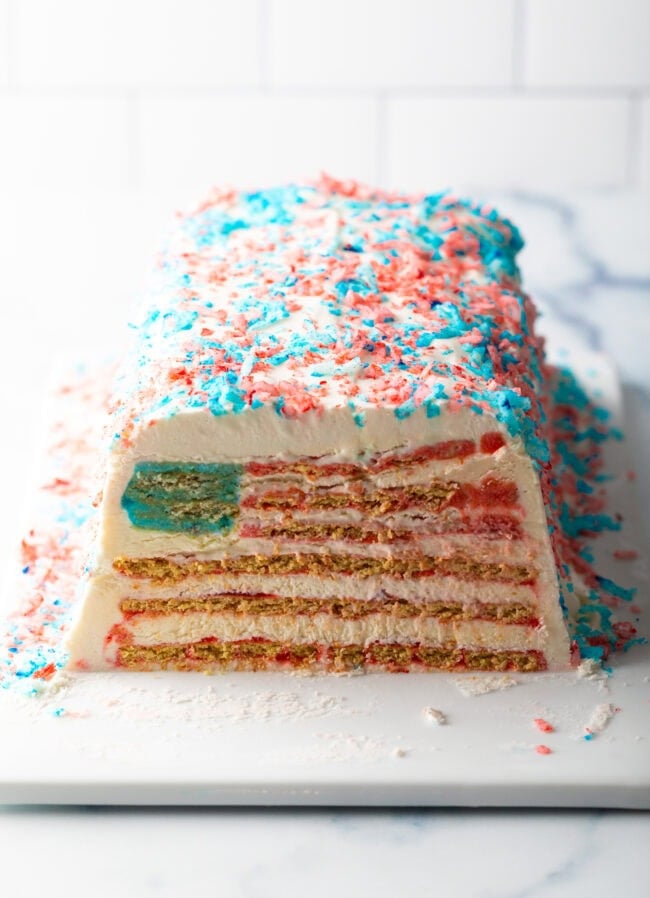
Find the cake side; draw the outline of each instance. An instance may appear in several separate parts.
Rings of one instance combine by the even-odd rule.
[[[129,657],[124,645],[164,645],[181,632],[185,643],[198,643],[213,636],[217,625],[231,642],[237,635],[279,641],[319,636],[320,641],[362,646],[377,640],[460,647],[477,652],[498,646],[500,652],[539,652],[527,662],[556,667],[568,662],[568,640],[558,600],[555,571],[537,476],[529,459],[499,431],[484,429],[495,421],[467,412],[439,416],[429,430],[430,444],[417,443],[364,454],[242,458],[236,463],[241,472],[226,526],[222,528],[223,507],[210,518],[205,503],[206,492],[218,497],[221,490],[205,483],[231,473],[234,462],[204,455],[178,460],[170,444],[163,463],[133,456],[106,491],[100,543],[103,561],[97,565],[85,608],[86,635],[80,627],[72,644],[73,656],[95,667]],[[178,476],[189,476],[196,515],[189,520],[187,493],[180,498],[183,531],[157,530],[158,520],[132,519],[133,482],[144,478],[139,496],[148,495],[154,508],[158,499],[147,478],[159,486],[161,477],[171,477],[178,496]],[[175,527],[173,501],[166,491],[165,507]],[[464,436],[450,439],[450,427]],[[88,658],[88,643],[95,644],[95,653]],[[197,471],[204,477],[197,487]]]
[[[569,639],[549,533],[549,463],[541,341],[534,335],[534,307],[521,291],[514,258],[522,242],[514,228],[492,212],[442,196],[407,199],[327,180],[318,185],[252,194],[218,194],[180,223],[161,262],[156,290],[140,329],[134,357],[125,368],[113,401],[114,428],[97,545],[81,615],[70,643],[73,667],[263,667],[429,669],[559,669],[569,665]]]

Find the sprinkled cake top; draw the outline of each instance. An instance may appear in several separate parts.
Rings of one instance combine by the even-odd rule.
[[[422,408],[428,417],[437,417],[443,404],[451,410],[463,407],[493,414],[514,437],[521,436],[531,456],[545,463],[549,453],[540,424],[541,343],[531,332],[534,310],[521,288],[515,258],[523,243],[515,227],[495,212],[443,194],[413,197],[381,192],[324,177],[316,184],[250,192],[214,192],[205,203],[180,219],[161,260],[143,322],[138,324],[137,365],[130,359],[116,393],[116,439],[127,442],[136,427],[192,409],[209,409],[215,416],[239,414],[268,404],[286,418],[337,407],[349,407],[359,428],[368,408],[389,408],[401,419]]]

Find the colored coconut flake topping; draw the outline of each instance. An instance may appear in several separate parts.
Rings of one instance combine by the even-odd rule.
[[[360,429],[369,410],[389,409],[398,421],[419,412],[432,419],[444,409],[488,413],[540,463],[548,461],[548,447],[540,425],[541,343],[533,334],[534,308],[521,291],[515,257],[523,243],[515,227],[492,211],[442,194],[415,198],[372,191],[355,184],[323,179],[319,184],[249,193],[217,192],[191,214],[181,218],[161,260],[152,302],[138,326],[137,354],[115,402],[120,427],[114,439],[127,443],[141,426],[194,409],[208,409],[215,417],[237,415],[267,406],[286,419],[337,409],[346,411]]]
[[[318,183],[247,193],[214,191],[196,210],[179,218],[160,259],[132,346],[107,400],[110,426],[100,499],[90,526],[93,540],[78,601],[58,618],[57,629],[68,633],[65,648],[43,652],[26,665],[29,624],[14,623],[13,668],[44,679],[66,662],[70,669],[202,669],[534,671],[567,669],[582,657],[605,658],[611,650],[636,641],[632,623],[615,620],[616,607],[631,601],[631,593],[594,572],[587,543],[597,532],[621,526],[606,514],[600,444],[613,434],[605,411],[594,407],[570,373],[547,367],[531,301],[522,290],[515,258],[523,243],[515,227],[492,210],[442,194],[413,197],[387,193],[324,177]]]

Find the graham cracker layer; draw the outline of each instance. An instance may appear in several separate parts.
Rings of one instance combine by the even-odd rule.
[[[194,559],[180,563],[164,557],[142,558],[117,557],[112,564],[116,572],[128,577],[149,579],[159,584],[179,582],[187,578],[221,574],[256,574],[260,575],[291,574],[306,574],[325,577],[342,574],[362,579],[381,575],[401,578],[435,576],[455,576],[466,579],[524,584],[534,581],[537,571],[524,565],[479,562],[462,555],[443,557],[416,555],[383,558],[346,555],[296,553],[271,556],[257,555],[232,556],[206,561]]]
[[[241,536],[276,540],[319,541],[346,541],[370,544],[389,544],[403,542],[412,543],[423,535],[418,531],[386,527],[373,529],[345,524],[296,522],[288,522],[278,525],[268,525],[242,524],[240,531]],[[523,535],[519,521],[507,515],[485,515],[475,521],[457,520],[445,521],[431,517],[431,525],[426,532],[427,536],[437,533],[473,533],[477,538],[504,539],[521,539]]]
[[[473,649],[443,645],[376,643],[368,645],[335,645],[282,643],[262,640],[245,640],[234,642],[209,641],[179,645],[166,644],[154,646],[122,645],[118,652],[118,665],[129,669],[148,670],[164,669],[187,670],[218,669],[261,670],[279,668],[341,672],[377,668],[395,672],[414,670],[453,670],[540,671],[546,669],[546,660],[540,652],[494,651]]]
[[[261,595],[222,594],[193,599],[172,598],[168,599],[122,599],[120,609],[127,619],[141,615],[155,617],[173,614],[232,614],[266,616],[311,616],[326,614],[338,619],[358,620],[378,615],[400,618],[427,617],[447,621],[489,620],[509,624],[536,626],[538,622],[534,607],[521,603],[503,603],[416,602],[404,599],[390,598],[380,601],[322,599]]]
[[[316,510],[346,508],[357,510],[374,517],[396,512],[412,507],[416,507],[431,513],[437,512],[452,498],[459,488],[459,484],[452,481],[433,480],[425,485],[414,485],[406,487],[378,488],[359,493],[336,490],[323,490],[315,492],[308,492],[295,488],[271,491],[245,497],[241,507],[262,510],[278,509],[285,510]]]
[[[389,528],[371,530],[367,528],[344,524],[290,522],[276,526],[245,526],[241,529],[244,535],[265,539],[282,539],[307,541],[342,540],[367,543],[380,543],[411,542],[418,535],[411,530],[400,530]]]

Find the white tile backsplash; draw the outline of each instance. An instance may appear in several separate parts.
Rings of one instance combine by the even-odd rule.
[[[644,188],[650,190],[650,96],[644,100],[642,105],[641,120],[641,132],[639,144],[639,152],[641,156],[640,173],[641,183]]]
[[[256,185],[314,174],[323,166],[339,174],[418,188],[444,183],[490,189],[505,186],[558,189],[568,186],[650,185],[650,0],[91,0],[0,0],[0,175],[67,182],[155,184],[161,189],[198,191],[214,180]]]
[[[372,182],[378,175],[375,160],[377,111],[375,101],[366,97],[337,98],[293,96],[271,97],[154,97],[142,100],[141,119],[142,175],[145,186],[167,190],[175,189],[186,194],[203,191],[214,183],[251,187],[270,186],[278,182],[318,176],[323,169]]]
[[[259,83],[258,3],[253,0],[115,0],[18,0],[14,8],[15,76],[19,84],[45,86],[177,86],[254,85]]]
[[[313,0],[270,0],[270,75],[272,83],[283,86],[350,87],[376,88],[449,86],[504,85],[510,82],[512,71],[514,0],[438,0],[432,3],[416,0]]]
[[[0,183],[23,184],[27,187],[64,188],[97,186],[120,187],[128,184],[130,163],[128,140],[126,103],[121,99],[102,97],[62,97],[50,94],[39,96],[14,96],[0,95]]]
[[[413,97],[390,100],[388,106],[387,179],[389,186],[413,189],[442,186],[469,189],[488,184],[498,189],[513,187],[530,189],[575,186],[623,186],[626,178],[626,131],[628,112],[628,101],[616,99],[581,99],[504,97],[500,98],[436,99]]]
[[[526,29],[525,82],[529,85],[596,87],[650,87],[650,0],[527,0]]]
[[[10,60],[10,52],[9,9],[9,0],[0,0],[0,86],[6,86],[9,82]]]

